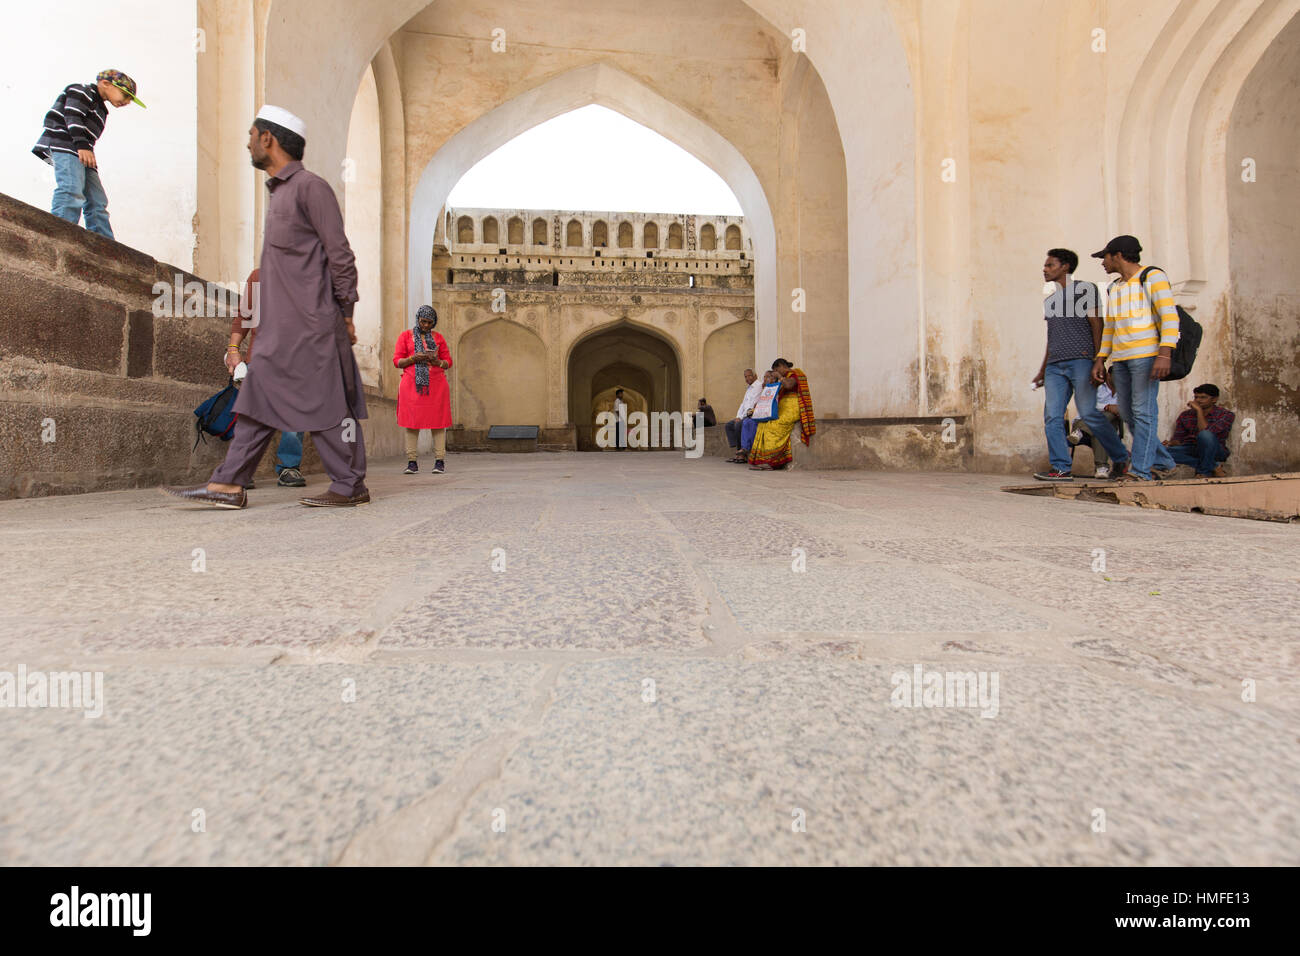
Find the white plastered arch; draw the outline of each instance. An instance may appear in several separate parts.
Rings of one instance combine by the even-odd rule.
[[[614,110],[655,131],[698,158],[724,179],[739,199],[754,243],[756,336],[757,355],[775,351],[777,340],[776,232],[773,214],[758,176],[738,149],[712,128],[643,83],[607,63],[594,63],[563,73],[485,113],[448,140],[426,166],[412,194],[408,238],[408,315],[432,298],[431,260],[437,219],[449,193],[462,176],[485,156],[532,127],[585,105],[598,104]]]

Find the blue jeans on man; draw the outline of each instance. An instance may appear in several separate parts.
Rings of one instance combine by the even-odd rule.
[[[302,432],[282,432],[277,448],[277,453],[275,469],[277,475],[286,468],[299,469],[301,465],[303,455]]]
[[[1155,454],[1152,467],[1161,471],[1172,471],[1178,464],[1171,455],[1168,448],[1162,443],[1157,442],[1155,449]]]
[[[84,214],[86,229],[109,238],[114,238],[107,211],[107,197],[96,169],[84,165],[78,155],[51,150],[50,156],[55,173],[56,184],[53,196],[51,209],[52,213],[75,224]]]
[[[742,422],[741,427],[740,446],[741,450],[747,453],[751,450],[756,434],[758,423],[751,417],[746,417]]]
[[[1152,480],[1151,467],[1169,462],[1168,467],[1173,468],[1173,460],[1158,439],[1158,396],[1160,380],[1151,378],[1150,373],[1155,361],[1155,356],[1113,362],[1111,366],[1111,376],[1121,416],[1133,437],[1130,473],[1143,480]]]
[[[1055,471],[1070,474],[1072,467],[1072,458],[1065,423],[1065,411],[1072,394],[1080,416],[1105,449],[1112,462],[1120,465],[1129,458],[1128,451],[1103,412],[1096,408],[1096,386],[1091,380],[1092,360],[1085,358],[1076,358],[1048,363],[1044,369],[1045,404],[1044,409],[1044,425],[1051,467]]]
[[[1175,462],[1193,467],[1198,475],[1204,477],[1211,476],[1220,462],[1226,461],[1230,453],[1210,430],[1206,429],[1198,432],[1195,445],[1182,445],[1168,446],[1168,451]]]

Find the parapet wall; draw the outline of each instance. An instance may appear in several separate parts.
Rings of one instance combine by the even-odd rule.
[[[0,193],[0,497],[9,498],[132,488],[206,480],[228,445],[210,437],[194,451],[194,408],[228,381],[222,360],[237,297],[184,271]],[[402,445],[391,402],[368,394],[371,418],[362,424],[369,455],[398,455]],[[153,311],[155,282],[190,290],[183,303],[161,316]],[[319,461],[308,441],[304,472],[320,472]],[[264,459],[258,476],[273,475],[273,448]]]

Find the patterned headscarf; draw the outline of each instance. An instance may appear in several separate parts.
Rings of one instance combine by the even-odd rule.
[[[423,305],[417,311],[417,321],[412,331],[413,344],[415,352],[432,352],[437,354],[439,350],[436,342],[435,333],[431,330],[426,337],[419,325],[420,319],[431,319],[436,328],[437,318],[437,313],[430,305]],[[415,381],[418,394],[427,394],[429,390],[430,365],[422,362],[415,365]]]

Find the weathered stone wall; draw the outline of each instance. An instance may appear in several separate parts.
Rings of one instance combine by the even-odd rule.
[[[965,418],[916,417],[912,418],[832,419],[817,422],[817,431],[810,445],[805,446],[799,438],[797,428],[792,439],[792,453],[796,468],[806,470],[856,470],[962,472],[975,470],[974,436]],[[736,453],[727,443],[722,421],[717,426],[705,429],[705,456],[730,457]]]
[[[238,307],[238,299],[181,270],[0,193],[0,496],[9,498],[130,488],[205,480],[228,446],[212,437],[194,449],[194,408],[227,382],[222,359],[229,331],[229,309]],[[363,428],[370,456],[397,455],[402,448],[392,403],[374,395]],[[205,295],[188,301],[190,315],[154,315],[154,283],[175,287],[176,282],[201,284]],[[318,473],[320,464],[308,440],[303,470]],[[258,475],[273,475],[273,454],[267,453]]]
[[[1231,282],[1229,295],[1219,305],[1219,335],[1203,342],[1191,383],[1214,382],[1224,390],[1219,400],[1238,414],[1232,437],[1233,459],[1242,467],[1232,473],[1300,470],[1300,277],[1296,276],[1300,259],[1300,170],[1296,163],[1300,137],[1300,18],[1291,22],[1255,68],[1240,93],[1228,135],[1228,154],[1237,161],[1227,169]]]

